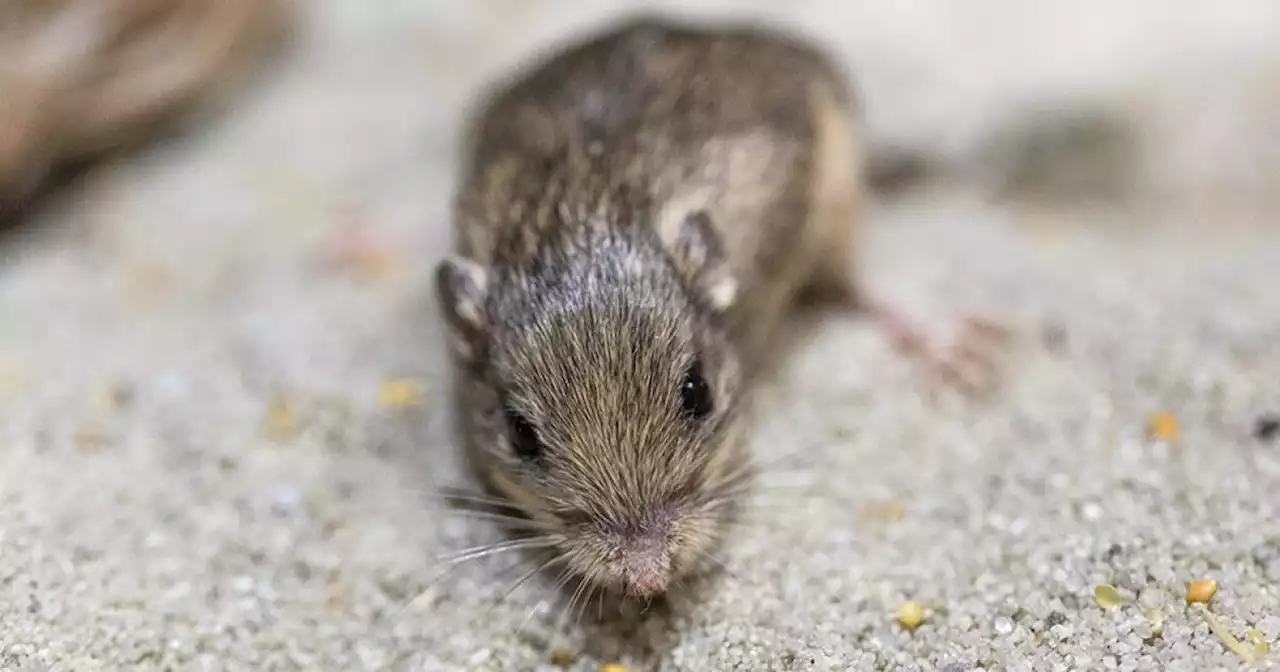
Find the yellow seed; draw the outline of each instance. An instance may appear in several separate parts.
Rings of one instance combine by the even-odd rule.
[[[897,609],[896,613],[896,617],[899,623],[906,629],[913,630],[921,624],[926,616],[923,607],[918,603],[912,601],[902,602]]]
[[[1114,608],[1122,605],[1125,601],[1118,592],[1116,588],[1108,584],[1101,584],[1095,587],[1095,600],[1098,605],[1106,609]]]
[[[379,391],[379,401],[384,406],[394,408],[403,408],[420,404],[423,394],[422,386],[419,381],[411,379],[395,379],[382,382]]]
[[[1149,432],[1154,439],[1164,442],[1171,443],[1177,441],[1180,435],[1180,430],[1178,421],[1176,417],[1170,413],[1164,412],[1159,412],[1152,415],[1149,419]]]
[[[1210,578],[1206,578],[1194,582],[1188,585],[1186,596],[1186,600],[1188,604],[1195,603],[1207,603],[1213,598],[1217,590],[1217,586],[1216,581]]]
[[[627,672],[627,669],[624,665],[615,663],[601,665],[600,672]]]
[[[1164,613],[1159,609],[1153,608],[1147,610],[1146,615],[1151,624],[1151,633],[1152,637],[1161,637],[1164,625]]]
[[[266,430],[272,438],[279,440],[286,440],[291,437],[297,432],[299,421],[297,413],[292,403],[286,398],[281,395],[272,400],[267,412],[266,423]]]
[[[903,500],[895,498],[866,505],[859,511],[858,516],[861,521],[868,523],[892,523],[900,520],[906,515],[906,504]]]
[[[1248,640],[1253,647],[1255,652],[1260,655],[1266,655],[1269,651],[1269,645],[1263,633],[1255,628],[1249,628],[1246,632],[1246,636]]]

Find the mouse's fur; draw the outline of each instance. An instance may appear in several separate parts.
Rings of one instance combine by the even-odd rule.
[[[466,448],[490,486],[548,531],[571,570],[590,581],[649,597],[705,565],[753,471],[740,430],[742,408],[766,347],[792,301],[805,289],[852,297],[852,240],[861,195],[862,163],[852,95],[843,77],[821,53],[789,36],[748,27],[691,27],[644,17],[566,49],[490,93],[475,114],[455,212],[456,252],[440,263],[437,278],[440,303],[450,326],[458,366],[457,399]],[[704,418],[689,415],[682,386],[696,361],[710,390],[711,410]],[[520,456],[514,417],[536,434],[538,451]]]

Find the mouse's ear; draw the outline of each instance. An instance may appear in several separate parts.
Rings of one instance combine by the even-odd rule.
[[[730,270],[722,241],[712,222],[710,215],[705,210],[696,210],[685,215],[676,228],[675,235],[670,247],[672,257],[678,269],[699,293],[703,301],[716,311],[723,312],[733,305],[737,297],[737,283]]]
[[[435,278],[437,298],[452,334],[453,344],[464,358],[469,358],[478,351],[488,329],[488,325],[484,307],[488,282],[488,274],[482,266],[468,259],[451,255],[441,260],[437,265]]]

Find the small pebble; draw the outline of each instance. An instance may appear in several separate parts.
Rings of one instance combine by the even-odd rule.
[[[1186,600],[1188,604],[1195,603],[1207,603],[1213,598],[1217,590],[1217,585],[1215,580],[1208,578],[1193,582],[1187,587]]]
[[[1255,422],[1253,430],[1253,434],[1259,441],[1269,442],[1274,440],[1280,436],[1280,415],[1274,414],[1267,414],[1258,418]]]
[[[1151,609],[1158,609],[1164,606],[1166,602],[1164,593],[1157,589],[1146,589],[1141,594],[1139,600],[1142,606]]]
[[[1257,627],[1265,637],[1269,638],[1280,639],[1280,616],[1273,614],[1264,617],[1257,623]]]
[[[994,628],[997,633],[1003,635],[1009,634],[1013,631],[1014,625],[1013,621],[1007,617],[1000,616],[994,622]]]
[[[900,604],[896,612],[896,617],[898,621],[905,629],[912,630],[916,628],[923,622],[925,615],[923,607],[920,604],[910,601]]]
[[[1081,511],[1083,518],[1088,521],[1096,521],[1102,516],[1102,510],[1100,506],[1093,502],[1088,502],[1082,506]]]
[[[563,668],[571,666],[575,661],[577,656],[575,652],[569,649],[561,647],[554,648],[550,655],[550,661],[552,665]]]
[[[1099,606],[1105,609],[1111,609],[1122,605],[1125,601],[1121,596],[1115,587],[1108,584],[1101,584],[1095,587],[1095,600]]]
[[[105,381],[94,388],[92,397],[94,406],[101,412],[113,412],[128,406],[133,400],[133,390],[125,384],[117,381]]]
[[[176,373],[167,373],[158,377],[154,382],[155,393],[160,400],[167,403],[181,402],[189,393],[189,383],[185,377]]]
[[[291,485],[281,484],[270,487],[268,492],[272,510],[279,515],[287,515],[296,510],[301,500],[301,493],[297,488]]]
[[[601,665],[600,672],[627,672],[627,669],[624,665],[615,663]]]

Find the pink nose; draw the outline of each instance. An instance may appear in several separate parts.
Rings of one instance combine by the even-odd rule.
[[[625,539],[620,546],[620,555],[618,559],[618,568],[630,591],[638,597],[649,598],[666,591],[671,579],[671,560],[666,541],[666,530],[664,525],[661,529],[645,531]]]
[[[639,597],[646,598],[655,596],[665,591],[670,582],[670,559],[664,550],[656,553],[645,552],[625,554],[622,559],[622,573],[630,590]]]

